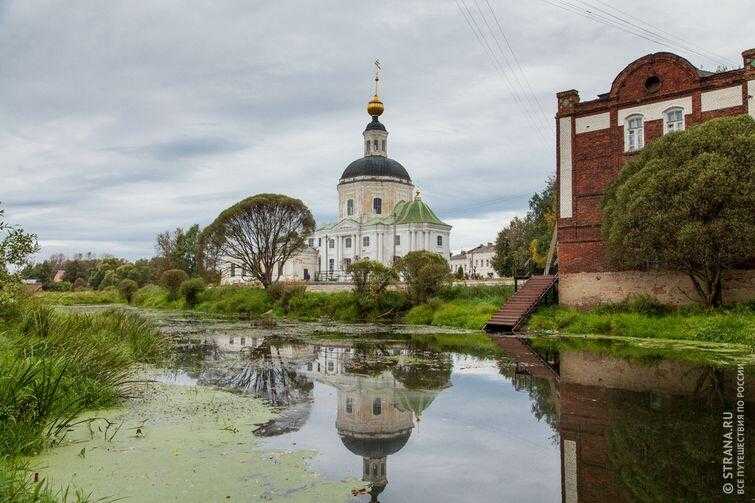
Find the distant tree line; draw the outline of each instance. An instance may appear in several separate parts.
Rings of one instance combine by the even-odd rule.
[[[495,253],[493,261],[493,267],[499,275],[508,277],[517,276],[528,276],[535,273],[542,272],[545,266],[556,220],[555,178],[549,178],[544,189],[531,197],[529,203],[529,210],[523,218],[515,217],[498,233],[495,244]]]

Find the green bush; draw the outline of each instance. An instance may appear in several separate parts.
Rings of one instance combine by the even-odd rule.
[[[80,277],[77,277],[73,284],[73,290],[75,291],[79,291],[84,290],[88,287],[88,283],[87,282],[84,278]]]
[[[138,290],[138,285],[135,281],[128,279],[124,279],[119,283],[118,288],[120,294],[126,302],[126,303],[130,304],[136,291]]]
[[[439,254],[427,251],[410,252],[399,260],[396,265],[396,269],[406,284],[407,295],[413,304],[421,304],[437,294],[444,287],[450,282],[450,273],[448,264],[444,258]]]
[[[160,285],[167,289],[169,300],[176,300],[178,297],[180,287],[183,282],[189,279],[187,273],[179,269],[173,269],[163,272],[160,278]]]
[[[279,282],[281,281],[270,284],[266,290],[271,299],[281,308],[284,313],[288,313],[291,300],[295,297],[303,295],[306,291],[306,284],[297,282]]]
[[[57,292],[67,292],[71,291],[73,286],[71,282],[65,281],[61,281],[59,282],[52,282],[45,285],[45,289],[48,291]]]
[[[109,287],[113,287],[117,286],[119,279],[114,271],[108,271],[104,273],[101,281],[97,286],[98,290],[102,290]]]
[[[179,291],[187,306],[187,307],[192,308],[198,303],[199,296],[205,289],[205,282],[200,278],[194,278],[184,281],[181,285]]]
[[[264,289],[256,287],[224,286],[206,289],[200,296],[199,302],[196,306],[196,310],[211,313],[236,315],[242,313],[252,316],[259,316],[273,308],[273,302],[270,296]]]

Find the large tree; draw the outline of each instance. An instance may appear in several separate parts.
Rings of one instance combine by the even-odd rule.
[[[661,269],[682,271],[690,277],[695,290],[706,305],[719,305],[722,301],[722,280],[725,269],[746,265],[755,257],[755,121],[747,115],[711,120],[683,131],[666,135],[650,144],[624,167],[619,176],[607,191],[603,203],[604,214],[602,228],[610,261],[616,266],[628,269]]]
[[[245,269],[266,288],[277,281],[281,276],[284,263],[304,248],[306,239],[314,230],[315,221],[308,207],[300,200],[277,194],[259,194],[243,200],[222,212],[209,227],[203,240],[219,242],[223,256]]]
[[[155,248],[161,261],[162,270],[157,271],[158,275],[168,269],[179,269],[183,270],[190,275],[194,275],[198,273],[197,264],[197,249],[200,232],[199,226],[195,224],[190,227],[186,230],[180,227],[176,228],[173,232],[167,231],[158,234],[156,238]]]

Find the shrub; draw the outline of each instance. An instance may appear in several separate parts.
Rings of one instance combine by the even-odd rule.
[[[423,303],[438,293],[445,286],[449,283],[450,275],[448,263],[441,255],[426,251],[415,251],[409,253],[400,259],[396,265],[397,270],[401,275],[406,283],[408,296],[414,305]]]
[[[198,302],[199,296],[205,289],[205,282],[200,278],[192,278],[181,283],[179,291],[182,298],[185,300],[186,304],[189,308],[193,308]]]
[[[130,304],[136,291],[138,290],[138,284],[134,281],[129,279],[125,279],[120,282],[118,286],[118,290],[121,295],[126,302]]]
[[[306,291],[306,285],[298,282],[276,282],[268,286],[266,290],[271,299],[279,305],[283,309],[284,313],[288,313],[289,311],[291,301],[294,297],[303,295]]]
[[[101,282],[97,285],[97,289],[102,290],[108,287],[117,286],[118,278],[114,271],[107,271],[102,278]]]
[[[73,284],[73,290],[78,291],[84,290],[86,289],[88,285],[87,281],[83,278],[81,277],[77,277]]]
[[[149,308],[163,308],[170,307],[171,302],[168,299],[168,293],[166,289],[157,285],[149,284],[141,288],[135,292],[133,302],[136,305]]]
[[[56,283],[48,283],[45,287],[46,290],[56,292],[67,292],[72,290],[72,283],[65,281],[61,281]]]
[[[187,273],[179,269],[172,269],[163,272],[160,278],[160,284],[168,290],[168,296],[169,300],[177,300],[180,287],[183,282],[189,279]]]

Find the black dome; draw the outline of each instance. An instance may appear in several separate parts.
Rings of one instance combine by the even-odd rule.
[[[365,176],[376,176],[393,177],[411,181],[411,179],[405,168],[398,162],[392,159],[378,155],[370,155],[354,161],[347,166],[341,177],[341,181],[350,178]]]
[[[367,126],[365,130],[366,131],[375,130],[386,131],[386,129],[384,125],[380,122],[379,121],[377,116],[373,116],[372,120]]]
[[[407,430],[394,436],[387,438],[368,438],[352,436],[347,433],[342,433],[340,437],[345,447],[351,452],[356,455],[373,459],[384,457],[395,453],[402,449],[410,438],[411,430]]]

